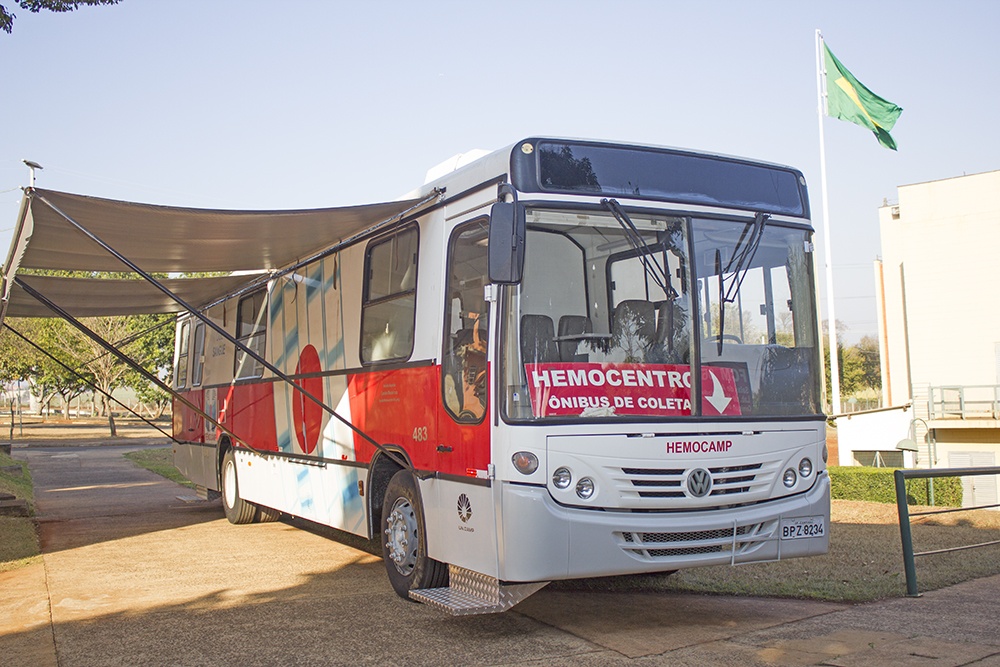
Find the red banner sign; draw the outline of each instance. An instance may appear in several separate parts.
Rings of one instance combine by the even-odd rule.
[[[572,415],[595,417],[621,415],[684,416],[692,414],[690,365],[607,363],[541,363],[525,365],[533,414],[538,417]],[[704,402],[703,414],[742,415],[734,371],[723,367],[702,367],[702,390]]]

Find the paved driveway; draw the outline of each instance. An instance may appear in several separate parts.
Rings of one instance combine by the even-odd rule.
[[[45,564],[0,575],[0,665],[467,665],[754,665],[971,664],[1000,666],[1000,642],[994,630],[999,577],[913,599],[856,607],[823,603],[671,594],[635,594],[545,589],[506,614],[455,618],[398,598],[389,586],[380,561],[361,548],[355,537],[336,542],[328,529],[307,530],[285,523],[233,526],[224,519],[219,504],[178,500],[189,491],[133,466],[121,455],[131,447],[16,448],[15,454],[29,459],[35,483]]]

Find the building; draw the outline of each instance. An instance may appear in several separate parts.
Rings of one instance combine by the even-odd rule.
[[[908,455],[907,465],[942,467],[994,466],[1000,464],[1000,304],[992,298],[1000,268],[1000,170],[898,187],[898,204],[884,204],[879,210],[882,256],[875,267],[884,406],[911,406],[903,416],[908,437],[917,443],[916,455]],[[996,476],[966,478],[966,504],[997,504]],[[899,456],[898,448],[882,439],[888,455]],[[855,453],[848,456],[861,463]]]

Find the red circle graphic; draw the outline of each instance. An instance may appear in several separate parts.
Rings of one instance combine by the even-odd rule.
[[[323,408],[295,389],[292,397],[293,425],[296,439],[301,449],[307,454],[312,454],[316,448],[322,426]],[[307,345],[301,352],[295,372],[297,378],[294,383],[321,401],[323,400],[323,378],[319,375],[322,370],[317,350],[313,345]]]

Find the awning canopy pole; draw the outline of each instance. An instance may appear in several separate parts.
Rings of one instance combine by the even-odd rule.
[[[3,326],[28,344],[65,369],[82,381],[93,390],[98,392],[108,399],[114,402],[153,428],[159,431],[172,441],[177,442],[172,433],[169,433],[158,425],[147,419],[123,402],[117,399],[110,393],[102,389],[77,370],[71,367],[56,357],[50,352],[29,339],[23,334],[12,327],[9,323],[5,322]]]
[[[117,358],[161,389],[166,392],[238,442],[252,451],[257,451],[244,440],[216,419],[205,412],[161,380],[155,375],[126,355],[55,303],[26,284],[15,276],[14,281],[31,296],[40,302]]]
[[[293,381],[290,377],[226,331],[212,320],[165,287],[152,276],[69,216],[36,191],[34,196],[50,208],[67,222],[125,265],[215,332],[230,342],[238,349],[260,364],[278,378],[342,423],[373,446],[380,452],[391,460],[405,469],[412,469],[411,465],[397,454],[376,441],[370,436],[338,413],[332,408],[303,387]],[[29,289],[24,282],[15,277],[15,282],[25,290]],[[34,296],[38,299],[38,293],[32,290]]]

